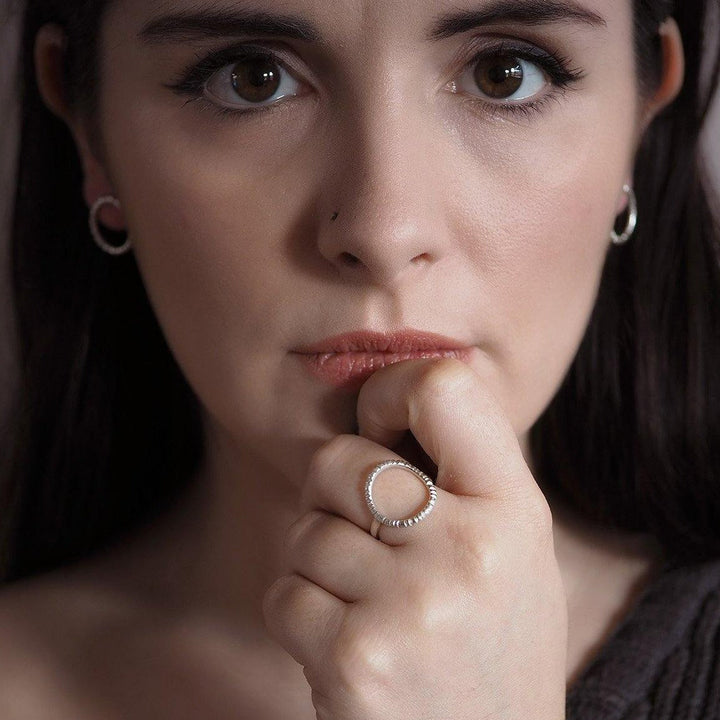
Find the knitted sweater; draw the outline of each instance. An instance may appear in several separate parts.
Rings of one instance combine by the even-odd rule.
[[[720,720],[720,560],[689,566],[669,566],[647,587],[586,670],[567,692],[567,720]]]

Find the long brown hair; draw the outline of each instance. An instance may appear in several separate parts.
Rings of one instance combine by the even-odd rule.
[[[63,25],[69,38],[64,73],[70,103],[93,119],[99,86],[97,37],[108,0],[29,0],[24,15],[22,54],[22,136],[13,226],[12,273],[22,370],[12,438],[6,438],[1,490],[0,578],[10,581],[67,563],[99,549],[165,509],[191,480],[203,455],[199,406],[175,362],[153,314],[132,255],[114,259],[100,253],[89,237],[78,155],[68,128],[46,109],[36,87],[33,62],[34,37],[42,24],[53,21]],[[596,306],[581,346],[562,387],[531,433],[535,469],[544,486],[562,495],[585,514],[610,525],[653,532],[670,553],[693,557],[720,553],[720,231],[711,211],[710,191],[699,151],[699,138],[720,71],[718,56],[705,47],[705,22],[715,0],[684,0],[674,9],[668,0],[634,0],[635,52],[639,94],[648,95],[660,78],[661,58],[658,25],[672,12],[681,29],[686,55],[686,82],[678,99],[652,122],[638,153],[634,182],[641,220],[632,242],[609,253]],[[704,54],[710,71],[700,72]]]

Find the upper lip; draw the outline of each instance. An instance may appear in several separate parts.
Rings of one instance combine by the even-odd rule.
[[[439,334],[422,330],[406,329],[397,331],[385,332],[362,330],[347,333],[324,339],[318,342],[296,348],[297,353],[308,354],[362,352],[398,353],[461,349],[467,348],[468,344]]]

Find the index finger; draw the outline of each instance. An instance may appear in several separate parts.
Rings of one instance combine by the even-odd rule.
[[[483,384],[481,378],[464,362],[452,358],[407,360],[387,366],[373,374],[364,384],[359,394],[357,411],[359,434],[381,445],[396,439],[399,431],[410,430],[418,442],[438,467],[437,485],[456,494],[501,499],[539,491],[525,462],[517,437],[499,402]]]

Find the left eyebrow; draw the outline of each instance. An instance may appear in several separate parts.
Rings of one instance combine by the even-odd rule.
[[[434,25],[428,34],[428,40],[440,40],[485,25],[503,22],[531,26],[555,23],[572,23],[585,24],[596,27],[606,27],[607,23],[603,17],[571,0],[497,0],[478,10],[463,10],[443,15],[437,18]]]

